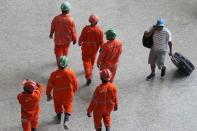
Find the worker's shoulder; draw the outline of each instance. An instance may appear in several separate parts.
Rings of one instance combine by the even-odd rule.
[[[64,69],[65,72],[69,74],[75,74],[75,73],[72,69],[68,68]]]
[[[122,41],[118,39],[115,39],[114,42],[118,45],[122,45]]]
[[[19,97],[23,96],[23,94],[22,92],[18,94],[17,97],[19,99],[21,98]]]
[[[110,82],[107,83],[107,84],[109,88],[116,88],[116,85]]]

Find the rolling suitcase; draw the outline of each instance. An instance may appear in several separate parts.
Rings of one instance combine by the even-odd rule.
[[[195,66],[189,61],[191,60],[189,60],[185,57],[179,53],[177,52],[175,52],[171,57],[172,62],[173,62],[178,69],[186,75],[190,75],[195,68]]]

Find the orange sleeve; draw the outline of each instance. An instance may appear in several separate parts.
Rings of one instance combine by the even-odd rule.
[[[21,94],[21,93],[17,95],[17,98],[20,104],[21,104],[20,98]]]
[[[117,88],[118,87],[114,86],[114,91],[113,89],[114,96],[114,100],[115,106],[118,106],[118,97]]]
[[[72,74],[72,82],[74,94],[78,89],[78,81],[76,76],[74,72],[70,73]]]
[[[101,65],[102,62],[106,54],[107,50],[105,46],[103,46],[102,50],[99,55],[97,62],[97,65]]]
[[[53,75],[52,73],[48,81],[46,89],[46,95],[50,95],[51,92],[54,87],[53,80]]]
[[[43,89],[43,85],[41,84],[37,84],[38,87],[35,92],[35,96],[36,96],[38,100],[40,100],[42,93]]]
[[[51,25],[51,32],[54,32],[55,30],[55,25],[56,17],[52,20]]]
[[[101,49],[104,43],[104,34],[101,28],[100,35],[100,39],[99,37],[100,43],[99,44]]]
[[[94,109],[96,105],[97,95],[97,87],[94,93],[93,97],[90,104],[89,105],[88,110],[87,108],[87,113],[91,113]]]
[[[77,41],[77,35],[76,26],[73,20],[71,22],[71,27],[72,35],[72,39],[73,41]]]
[[[85,32],[86,28],[87,27],[84,27],[79,38],[79,42],[78,43],[82,45],[83,44],[86,31]]]

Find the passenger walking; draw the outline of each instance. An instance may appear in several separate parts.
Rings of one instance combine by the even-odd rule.
[[[159,19],[156,24],[149,30],[151,31],[147,31],[144,33],[145,37],[153,37],[153,45],[150,51],[149,56],[148,62],[150,65],[151,69],[151,73],[146,79],[147,81],[151,80],[155,77],[155,73],[156,63],[161,72],[161,77],[165,76],[166,71],[165,60],[166,54],[168,50],[167,44],[168,45],[169,45],[170,50],[169,53],[170,57],[172,54],[172,38],[171,33],[165,26],[165,21],[163,19]]]

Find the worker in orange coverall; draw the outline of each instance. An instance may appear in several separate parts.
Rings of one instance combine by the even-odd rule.
[[[76,27],[73,19],[69,14],[69,10],[70,12],[71,7],[70,3],[66,2],[63,2],[61,6],[62,14],[59,15],[54,17],[51,24],[51,29],[49,37],[52,39],[53,38],[53,34],[55,34],[54,39],[55,46],[54,51],[56,56],[56,60],[58,60],[58,56],[59,57],[64,55],[67,56],[68,54],[69,47],[71,42],[73,41],[73,44],[76,44],[77,38]]]
[[[55,111],[57,115],[57,123],[61,124],[61,116],[64,111],[64,128],[67,129],[68,129],[67,123],[69,120],[69,116],[70,116],[72,111],[72,107],[73,99],[74,95],[78,88],[78,82],[75,73],[71,70],[66,68],[68,64],[68,60],[66,56],[61,56],[59,59],[59,63],[58,65],[59,67],[60,68],[51,73],[51,74],[50,78],[49,78],[46,90],[47,99],[49,102],[52,98],[51,92],[53,89],[53,95],[54,105]]]
[[[122,52],[122,42],[116,39],[116,34],[114,30],[107,30],[105,34],[108,41],[103,45],[102,50],[98,58],[97,63],[98,68],[100,68],[100,70],[107,68],[112,72],[112,79],[111,77],[110,82],[113,82],[116,72],[119,60],[119,58]]]
[[[21,105],[21,119],[23,130],[24,131],[36,131],[38,127],[38,121],[40,110],[40,104],[39,104],[43,88],[42,84],[37,83],[31,80],[26,79],[26,80],[23,81],[24,91],[16,96],[19,102]]]
[[[106,129],[106,131],[110,131],[111,121],[111,117],[110,115],[113,110],[116,111],[118,110],[118,102],[117,91],[117,87],[113,84],[110,82],[109,82],[112,76],[112,75],[109,69],[104,69],[100,71],[100,77],[102,82],[103,83],[98,86],[97,87],[94,93],[93,97],[89,106],[87,110],[87,116],[90,117],[91,117],[91,112],[93,111],[94,124],[95,126],[96,131],[101,131],[102,129],[102,122],[101,124],[102,119],[103,119]]]
[[[83,64],[85,72],[85,77],[87,81],[87,83],[85,84],[90,85],[91,83],[92,77],[92,73],[95,60],[97,52],[98,52],[99,48],[101,48],[103,44],[104,41],[103,38],[104,35],[101,27],[97,25],[99,18],[97,15],[94,14],[89,17],[89,19],[90,25],[85,26],[83,29],[79,38],[79,43],[78,41],[79,46],[83,46],[81,47],[82,51],[82,56]]]

